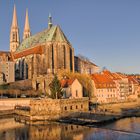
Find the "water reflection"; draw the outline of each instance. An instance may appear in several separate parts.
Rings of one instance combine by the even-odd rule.
[[[140,134],[140,118],[138,117],[134,117],[130,118],[127,118],[119,120],[113,123],[109,124],[103,127],[106,128],[118,130],[126,131],[138,133]]]
[[[75,125],[71,125],[55,123],[40,124],[32,125],[28,125],[17,122],[15,122],[14,118],[10,118],[8,119],[1,119],[0,122],[0,140],[103,140],[101,139],[106,140],[134,140],[132,139],[138,140],[140,139],[140,135],[135,134],[131,133],[127,133],[105,129],[95,128],[91,128]]]

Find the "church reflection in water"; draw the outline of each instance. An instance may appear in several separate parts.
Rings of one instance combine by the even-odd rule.
[[[140,140],[140,135],[132,132],[131,133],[118,131],[114,131],[109,129],[99,128],[92,128],[76,125],[64,124],[56,123],[52,122],[54,123],[43,122],[45,123],[38,122],[35,124],[30,125],[18,122],[13,118],[3,118],[5,119],[0,119],[0,140],[90,140],[94,139],[101,140],[101,139],[108,140],[120,140],[125,139],[134,140]]]
[[[86,139],[83,137],[85,137],[84,133],[88,132],[92,129],[85,127],[76,125],[72,125],[55,123],[39,124],[27,125],[17,122],[15,122],[14,118],[10,118],[8,119],[1,119],[0,122],[0,140],[67,140],[82,140]],[[2,123],[4,123],[4,127],[1,126],[3,126]]]

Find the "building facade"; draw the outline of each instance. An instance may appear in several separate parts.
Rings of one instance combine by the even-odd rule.
[[[100,68],[96,65],[87,59],[83,57],[75,56],[74,63],[75,61],[75,72],[78,72],[82,74],[91,74],[99,72]]]
[[[118,95],[116,86],[115,82],[112,79],[108,77],[104,74],[95,74],[91,75],[91,77],[93,82],[94,90],[94,95],[95,95],[97,99],[97,103],[110,103],[117,102],[119,97],[119,93]]]
[[[10,39],[10,50],[13,54],[16,66],[15,67],[16,75],[16,79],[32,79],[33,77],[37,77],[41,75],[44,75],[52,73],[53,74],[58,72],[58,71],[63,69],[69,71],[74,72],[74,49],[66,37],[61,29],[58,25],[54,26],[52,23],[52,18],[49,14],[48,28],[34,35],[31,35],[28,16],[28,11],[26,11],[25,25],[24,27],[23,38],[20,44],[19,41],[19,31],[16,13],[16,8],[14,7],[13,19],[11,28]]]
[[[63,78],[61,81],[61,85],[63,89],[64,94],[64,98],[83,98],[83,88],[82,84],[77,80],[79,79],[71,79]]]
[[[14,67],[15,65],[12,54],[9,52],[4,52],[0,51],[0,84],[12,82],[16,81],[15,80],[15,74]]]
[[[129,101],[127,100],[131,101],[136,100],[138,98],[139,90],[139,84],[138,80],[134,77],[133,76],[129,76],[119,73],[113,73],[107,70],[105,70],[100,73],[91,75],[91,77],[93,81],[94,89],[94,93],[97,99],[97,102],[100,103],[110,103],[114,102]]]

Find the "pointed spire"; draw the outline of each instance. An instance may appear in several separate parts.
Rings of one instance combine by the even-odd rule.
[[[17,17],[16,10],[16,6],[14,5],[13,17],[12,26],[13,27],[18,27]]]
[[[10,34],[10,50],[11,52],[15,52],[16,50],[19,46],[20,42],[19,35],[19,31],[17,17],[16,10],[16,6],[14,5],[13,17],[12,22]]]
[[[50,13],[49,12],[48,24],[48,28],[50,29],[51,28],[53,24],[52,23],[52,17]]]
[[[24,30],[30,30],[29,20],[28,15],[28,9],[26,9],[26,14],[25,25]]]
[[[23,39],[24,39],[30,36],[31,35],[29,22],[28,13],[28,9],[26,9],[26,14],[25,23],[23,35]]]

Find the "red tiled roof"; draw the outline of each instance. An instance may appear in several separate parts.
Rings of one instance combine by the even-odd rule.
[[[127,76],[129,82],[131,83],[132,82],[134,84],[139,84],[139,83],[135,77],[131,76]]]
[[[106,70],[104,70],[103,73],[111,78],[111,79],[116,80],[120,80],[121,79],[121,75],[120,77],[117,73],[111,73],[110,71]]]
[[[21,57],[30,55],[31,54],[42,54],[43,52],[44,46],[35,46],[37,47],[27,49],[22,51],[23,52],[20,52],[14,53],[14,58],[16,59]]]
[[[72,83],[76,80],[74,79],[62,79],[60,82],[62,87],[65,88],[63,87],[67,87],[71,85],[72,85]]]
[[[114,81],[112,80],[114,79],[112,79],[108,76],[103,73],[104,74],[92,74],[91,77],[95,84],[96,88],[115,88],[116,86]]]

